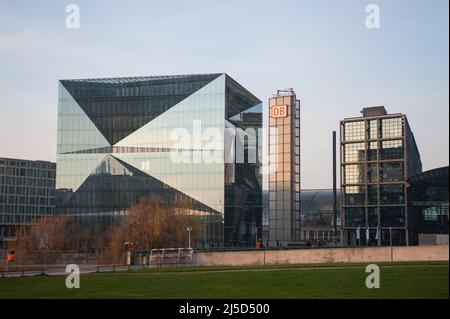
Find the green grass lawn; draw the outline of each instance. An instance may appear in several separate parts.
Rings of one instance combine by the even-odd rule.
[[[14,278],[0,278],[0,298],[202,298],[445,298],[449,298],[448,273],[448,262],[426,263],[381,264],[381,289],[366,289],[365,284],[365,265],[346,264],[332,265],[298,265],[242,268],[222,267],[175,268],[81,275],[81,289],[66,289],[65,284],[65,276],[45,276]]]

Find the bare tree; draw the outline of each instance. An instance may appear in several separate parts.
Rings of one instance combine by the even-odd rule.
[[[201,231],[201,224],[198,218],[191,213],[189,209],[189,203],[185,200],[178,200],[170,204],[163,204],[160,198],[155,196],[147,196],[140,199],[140,201],[131,207],[125,221],[122,225],[110,228],[108,235],[108,242],[102,254],[103,261],[107,260],[115,263],[123,261],[126,248],[138,251],[146,251],[156,248],[164,248],[187,247],[188,239],[187,226],[192,227],[191,235],[195,247],[196,239]]]
[[[44,217],[39,219],[36,223],[30,227],[21,227],[16,234],[17,240],[14,244],[14,248],[17,253],[17,257],[20,263],[25,264],[34,258],[38,262],[46,263],[50,262],[49,254],[56,252],[80,252],[82,242],[81,231],[81,226],[70,217],[61,215],[61,216]]]
[[[156,248],[171,248],[188,247],[188,225],[191,230],[192,247],[195,247],[196,239],[203,228],[198,216],[194,215],[190,209],[190,204],[188,200],[184,199],[175,200],[170,203],[164,202],[157,196],[145,196],[130,208],[124,222],[118,225],[111,225],[106,230],[99,224],[89,225],[83,225],[66,215],[40,218],[33,226],[26,228],[20,228],[17,233],[17,240],[14,245],[18,258],[22,264],[28,263],[32,258],[35,262],[46,263],[53,263],[51,256],[58,256],[57,252],[69,252],[87,255],[87,253],[95,253],[99,256],[98,261],[103,262],[119,263],[124,261],[126,250],[141,251],[146,251]]]

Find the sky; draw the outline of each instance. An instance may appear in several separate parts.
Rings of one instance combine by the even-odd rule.
[[[449,0],[342,0],[286,0],[268,1],[238,0],[216,1],[207,0],[123,1],[42,1],[0,0],[0,157],[13,157],[56,161],[58,79],[226,72],[266,103],[268,99],[277,89],[294,88],[301,101],[301,142],[302,188],[328,188],[332,186],[331,139],[333,129],[339,131],[339,121],[346,117],[359,116],[362,106],[384,105],[390,113],[406,113],[420,151],[424,170],[449,165]],[[66,6],[72,3],[80,7],[80,29],[66,28]],[[380,27],[368,29],[366,25],[366,6],[372,2],[380,7]]]

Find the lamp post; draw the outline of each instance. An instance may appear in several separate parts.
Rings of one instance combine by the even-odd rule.
[[[337,188],[336,183],[337,185],[336,164],[336,131],[332,131],[332,140],[333,168],[332,170],[333,174],[333,221],[334,233],[334,237],[333,241],[335,246],[337,246],[337,228],[338,230],[337,221]]]
[[[187,226],[188,236],[189,240],[188,244],[189,242],[188,248],[191,249],[191,236],[192,226]]]
[[[393,261],[393,247],[392,232],[392,227],[389,227],[390,239],[390,245],[391,257],[391,261]]]

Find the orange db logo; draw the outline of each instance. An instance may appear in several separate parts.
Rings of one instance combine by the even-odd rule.
[[[272,106],[271,109],[271,117],[274,118],[278,118],[287,117],[287,105],[280,105],[276,106]]]

